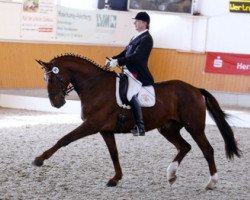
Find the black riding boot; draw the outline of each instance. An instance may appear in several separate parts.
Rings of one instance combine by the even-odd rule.
[[[145,130],[143,118],[141,107],[140,103],[137,97],[137,95],[136,95],[131,99],[130,104],[132,111],[135,124],[134,128],[130,131],[135,136],[145,136]]]

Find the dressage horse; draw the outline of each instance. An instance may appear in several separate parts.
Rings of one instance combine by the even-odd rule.
[[[48,95],[52,106],[59,108],[65,104],[65,97],[73,88],[79,96],[81,103],[81,116],[83,123],[78,127],[60,139],[54,146],[35,158],[33,164],[37,166],[42,166],[45,160],[49,158],[59,149],[78,139],[100,132],[107,146],[113,162],[115,173],[114,177],[109,180],[107,186],[116,186],[123,175],[119,160],[118,152],[114,135],[117,119],[121,109],[117,104],[115,94],[116,73],[107,70],[98,65],[93,61],[81,56],[70,54],[65,54],[54,58],[48,62],[37,60],[44,70],[45,77],[47,85]],[[171,185],[177,179],[176,172],[182,160],[191,149],[191,145],[181,137],[180,131],[183,127],[188,131],[201,150],[208,164],[210,173],[210,178],[206,187],[208,189],[213,189],[218,181],[217,171],[214,159],[214,151],[206,137],[204,132],[205,126],[206,108],[212,116],[224,140],[226,155],[231,160],[235,155],[241,157],[241,152],[237,146],[233,132],[226,120],[227,115],[222,111],[217,101],[209,92],[204,89],[200,89],[179,80],[173,80],[155,83],[154,86],[156,97],[156,104],[152,107],[142,108],[145,124],[146,131],[156,129],[170,142],[177,148],[178,152],[177,154],[167,169],[167,179]],[[126,109],[123,113],[127,119],[124,125],[124,133],[128,133],[133,126],[133,120],[131,111]]]

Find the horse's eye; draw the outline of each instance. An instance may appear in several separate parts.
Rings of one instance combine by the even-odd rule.
[[[47,74],[44,74],[44,81],[48,82],[49,78]]]
[[[52,79],[51,79],[50,75],[45,73],[44,76],[44,80],[47,82],[51,82]]]

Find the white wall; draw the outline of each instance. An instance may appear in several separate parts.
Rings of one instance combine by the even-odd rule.
[[[97,9],[98,1],[99,0],[57,0],[58,4],[59,5],[70,8],[79,9],[81,9],[86,10],[86,9],[90,10]]]
[[[190,51],[196,51],[201,52],[208,51],[232,53],[250,54],[250,46],[249,48],[250,40],[250,14],[234,13],[229,13],[229,0],[197,0],[196,10],[202,14],[199,16],[164,14],[159,13],[159,14],[152,13],[153,17],[152,24],[152,33],[156,39],[156,46],[161,47],[162,43],[168,48]]]
[[[229,13],[229,0],[197,0],[197,8],[199,12],[206,16],[210,16],[221,15]]]
[[[234,13],[229,13],[229,0],[199,0],[198,5],[198,10],[204,15],[208,17],[208,21],[206,41],[206,51],[222,52],[231,53],[237,53],[250,54],[250,50],[249,46],[250,42],[250,14]]]
[[[194,51],[203,52],[208,51],[249,54],[250,50],[249,46],[250,40],[248,36],[250,33],[250,14],[229,13],[229,0],[198,0],[197,9],[201,14],[200,16],[194,16],[187,14],[178,14],[158,12],[148,12],[151,17],[151,21],[150,30],[154,38],[154,46],[157,48],[164,48],[181,50],[186,51]],[[79,10],[78,13],[92,16],[91,26],[83,28],[86,23],[86,19],[78,19],[76,25],[73,25],[72,29],[79,29],[78,33],[86,36],[77,38],[63,37],[57,37],[56,29],[58,16],[55,15],[55,22],[54,33],[42,38],[40,34],[29,33],[25,32],[26,35],[22,34],[22,15],[22,4],[4,3],[0,1],[0,41],[21,41],[59,43],[64,42],[69,43],[107,45],[121,46],[126,45],[135,32],[133,22],[131,18],[135,16],[137,11],[122,12],[106,10],[107,11],[89,11],[87,12]],[[96,17],[98,14],[115,16],[117,25],[115,28],[105,27],[97,27]],[[89,34],[91,30],[93,34]],[[88,38],[86,35],[90,35]],[[79,23],[79,28],[77,27]]]

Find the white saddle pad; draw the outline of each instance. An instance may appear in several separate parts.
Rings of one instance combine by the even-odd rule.
[[[153,86],[143,86],[139,92],[138,95],[138,99],[142,107],[151,107],[155,105],[155,91]],[[122,102],[119,93],[119,77],[116,77],[116,96],[117,104],[121,107],[125,108],[130,109],[130,106],[129,106],[122,104]]]

